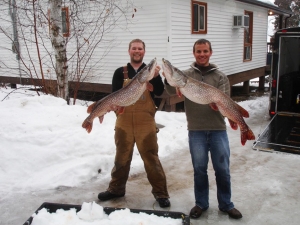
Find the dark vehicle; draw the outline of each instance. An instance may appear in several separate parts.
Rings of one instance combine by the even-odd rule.
[[[300,154],[300,27],[295,28],[288,28],[279,30],[275,33],[272,51],[272,57],[270,81],[270,90],[269,113],[272,119],[269,124],[254,144],[253,148],[258,150],[269,151],[277,151]]]
[[[278,112],[296,113],[300,113],[300,27],[295,28],[282,29],[276,32],[274,42],[273,49],[271,75],[270,101],[269,112],[272,117]]]

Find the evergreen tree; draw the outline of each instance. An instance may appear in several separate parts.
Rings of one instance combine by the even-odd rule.
[[[280,8],[290,10],[292,11],[292,16],[286,20],[285,21],[285,17],[282,22],[283,22],[283,27],[299,27],[300,25],[300,0],[275,0],[274,3],[276,5]],[[274,23],[273,22],[275,30],[279,29],[279,16],[276,16]],[[287,24],[284,23],[287,22]]]

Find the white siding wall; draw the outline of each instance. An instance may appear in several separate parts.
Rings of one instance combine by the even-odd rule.
[[[137,0],[132,2],[137,10],[135,13],[133,10],[127,14],[127,21],[123,18],[118,20],[116,28],[112,31],[104,33],[105,34],[99,45],[96,49],[88,65],[84,70],[88,75],[85,79],[86,82],[93,82],[98,83],[111,84],[113,73],[117,68],[126,64],[129,62],[128,45],[131,40],[138,38],[143,40],[146,44],[146,54],[144,60],[145,64],[155,57],[160,60],[162,56],[167,50],[167,13],[166,15],[167,2],[158,0]],[[2,65],[0,69],[0,76],[11,76],[15,77],[19,76],[18,71],[18,63],[15,55],[11,51],[12,41],[0,32],[1,63],[6,65],[10,68],[16,68],[14,72],[10,69],[6,71]],[[50,39],[44,39],[44,47],[40,46],[40,50],[43,60],[43,65],[45,78],[50,79],[56,79],[52,62],[55,63],[53,54],[51,59],[46,52],[53,52],[51,45]],[[37,67],[36,71],[41,79],[38,64],[38,60],[36,52],[36,46],[32,43],[26,47],[24,43],[20,39],[21,48],[21,52],[24,57],[24,61],[26,65],[32,65],[28,60],[32,60]],[[74,70],[76,63],[74,60],[74,51],[76,44],[74,38],[68,39],[67,52],[69,61],[68,63],[69,71]],[[5,26],[8,32],[12,37],[12,26],[10,17],[7,16]],[[47,22],[46,25],[40,29],[40,33],[45,36],[49,35]],[[96,13],[100,13],[90,8],[85,15],[91,17]],[[30,29],[25,37],[31,40],[35,37]],[[0,4],[0,9],[4,8],[5,14],[8,15],[8,5]],[[28,73],[23,70],[22,77],[29,77]],[[30,59],[27,55],[27,50],[32,53]],[[86,33],[83,38],[88,38],[90,34]],[[46,13],[48,5],[46,3],[44,10]],[[0,16],[1,22],[3,22],[4,16]],[[81,48],[81,54],[84,54],[84,48]],[[128,0],[122,0],[125,5]],[[108,24],[104,27],[106,28],[112,24]],[[134,17],[132,19],[132,13],[134,13]],[[24,20],[23,23],[30,22]],[[123,6],[119,5],[120,9]],[[42,45],[41,41],[38,42]]]
[[[105,36],[104,40],[96,50],[91,62],[101,61],[96,67],[89,71],[89,78],[85,81],[99,83],[110,84],[115,69],[126,64],[129,60],[128,51],[128,44],[132,39],[139,38],[143,40],[146,44],[146,54],[143,62],[147,63],[156,56],[160,65],[162,57],[169,60],[176,66],[182,69],[186,69],[194,60],[192,52],[193,45],[196,40],[202,38],[206,38],[212,42],[213,54],[211,61],[217,64],[222,71],[228,75],[260,67],[265,66],[266,56],[267,28],[268,24],[267,17],[267,9],[261,8],[231,0],[202,0],[208,4],[208,33],[204,35],[200,35],[191,34],[191,0],[134,0],[134,4],[137,10],[132,18],[132,13],[128,13],[129,25],[124,21],[118,21],[117,27],[110,33]],[[233,15],[240,14],[244,14],[244,10],[252,11],[254,16],[254,22],[252,62],[243,62],[243,29],[232,29],[232,25]],[[8,49],[11,49],[11,41],[0,33],[1,62],[5,62],[10,67],[18,68],[15,55]],[[55,74],[51,66],[50,58],[46,63],[49,64],[47,68],[46,78],[50,77],[55,79]],[[0,72],[0,76],[18,76],[18,70],[8,73],[3,68],[1,64]],[[76,46],[71,40],[68,44],[68,53],[75,52],[70,49]],[[49,51],[52,51],[50,42],[46,44]],[[12,33],[11,23],[6,25]],[[69,64],[70,70],[73,66]],[[112,43],[112,48],[108,47]],[[23,47],[22,51],[26,51]]]
[[[96,82],[105,83],[110,84],[114,72],[117,68],[127,64],[129,62],[128,45],[131,40],[138,38],[143,40],[146,45],[146,53],[143,61],[148,64],[155,56],[157,58],[159,65],[163,56],[164,58],[167,51],[167,43],[168,39],[167,32],[167,15],[166,11],[167,7],[167,1],[163,0],[135,0],[134,3],[136,7],[137,11],[131,20],[129,26],[125,29],[125,24],[123,23],[124,27],[120,23],[120,28],[114,30],[114,31],[110,36],[110,38],[115,39],[117,44],[108,54],[105,59],[105,71],[103,71],[104,76],[96,80]]]
[[[0,59],[0,75],[7,76],[19,77],[18,61],[16,59],[16,55],[12,50],[13,44],[12,39],[13,41],[13,35],[12,33],[13,29],[11,21],[11,18],[9,14],[9,8],[8,4],[0,3],[0,7],[1,17],[3,20],[0,25],[2,30],[0,32],[0,50],[1,54]],[[7,21],[8,22],[3,22],[3,21]]]
[[[210,40],[212,44],[213,52],[211,62],[216,63],[223,72],[228,75],[261,67],[266,65],[266,53],[267,31],[268,22],[267,19],[267,9],[260,8],[238,2],[231,0],[224,1],[222,0],[211,0],[201,1],[207,3],[208,11],[208,30],[207,34],[191,34],[191,5],[190,0],[172,0],[171,9],[171,15],[170,19],[171,23],[170,35],[172,38],[172,42],[171,59],[172,63],[182,69],[190,68],[188,67],[194,60],[192,49],[194,43],[197,39],[204,38]],[[244,10],[252,11],[254,19],[253,24],[253,42],[252,61],[248,62],[243,62],[243,42],[244,36],[243,29],[232,29],[233,15],[240,14],[244,14]]]

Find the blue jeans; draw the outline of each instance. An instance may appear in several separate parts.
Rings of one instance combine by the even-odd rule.
[[[234,208],[234,204],[231,201],[231,192],[230,169],[229,170],[230,162],[229,160],[230,156],[230,152],[228,138],[226,130],[214,130],[212,131],[189,131],[189,144],[190,150],[194,171],[194,192],[196,201],[196,205],[204,210],[208,209],[209,205],[209,186],[207,170],[209,158],[208,154],[209,150],[210,152],[212,163],[215,173],[217,188],[217,192],[218,206],[220,210],[226,211]]]

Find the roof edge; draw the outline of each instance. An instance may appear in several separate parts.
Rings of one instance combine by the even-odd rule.
[[[278,14],[281,14],[286,16],[290,16],[292,15],[292,11],[290,10],[282,9],[275,5],[270,4],[255,0],[235,0],[237,1],[247,3],[253,5],[255,5],[263,7],[273,11],[274,12]]]

